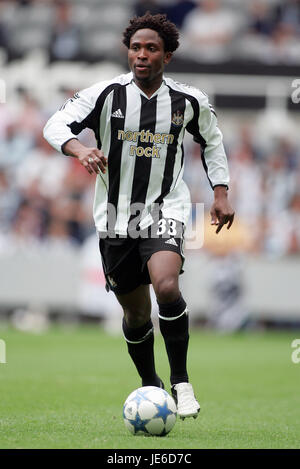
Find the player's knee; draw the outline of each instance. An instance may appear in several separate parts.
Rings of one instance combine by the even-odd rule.
[[[176,277],[171,276],[169,277],[163,278],[158,281],[154,284],[155,294],[156,292],[157,301],[160,303],[169,303],[174,301],[178,298],[180,293],[179,291],[178,278]]]
[[[151,316],[151,309],[133,308],[123,308],[124,315],[126,323],[128,327],[135,328],[140,327],[143,325],[147,322],[148,322]]]

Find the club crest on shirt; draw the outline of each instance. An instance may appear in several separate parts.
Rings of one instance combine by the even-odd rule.
[[[173,113],[171,122],[172,122],[173,125],[178,126],[182,126],[184,121],[184,117],[183,113],[179,110],[177,110],[177,111]]]

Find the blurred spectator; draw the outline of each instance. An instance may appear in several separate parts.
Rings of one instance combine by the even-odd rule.
[[[59,249],[75,245],[76,243],[73,237],[71,236],[70,231],[68,224],[64,219],[53,217],[49,217],[49,221],[47,227],[46,238],[46,242],[47,246],[50,246],[54,248]]]
[[[280,257],[286,255],[300,255],[300,195],[298,191],[292,197],[289,206],[278,212],[276,217],[268,217],[266,222],[264,251],[272,257]]]
[[[265,169],[264,199],[265,211],[265,229],[264,238],[265,242],[263,249],[269,254],[273,256],[280,256],[296,252],[300,253],[298,239],[299,221],[298,204],[299,170],[300,156],[289,142],[285,139],[279,141],[273,152],[269,154]]]
[[[15,125],[18,129],[19,133],[26,136],[30,136],[34,138],[40,133],[41,129],[41,118],[42,116],[41,111],[37,102],[25,89],[19,89],[21,108],[15,121]]]
[[[275,28],[271,37],[271,41],[267,44],[266,53],[264,56],[264,60],[268,63],[282,63],[291,64],[300,63],[299,37],[295,33],[295,29],[286,23],[279,23]]]
[[[50,206],[50,218],[66,222],[68,228],[69,236],[73,242],[82,243],[87,236],[95,230],[92,215],[91,205],[92,205],[94,177],[88,174],[86,170],[81,166],[77,160],[69,157],[57,156],[68,162],[68,169],[64,177],[59,197],[52,198]]]
[[[168,17],[169,20],[176,24],[178,28],[181,28],[183,24],[185,18],[187,14],[191,12],[196,6],[196,5],[195,1],[191,0],[178,0],[169,6],[164,7],[164,13],[166,13]]]
[[[197,7],[190,12],[186,17],[183,24],[183,39],[184,37],[183,47],[181,52],[188,55],[192,59],[200,61],[217,62],[222,62],[227,60],[231,57],[233,41],[240,30],[243,24],[241,15],[230,9],[221,7],[219,0],[203,0],[197,3]]]
[[[265,212],[268,217],[272,217],[283,210],[289,205],[295,186],[294,179],[295,175],[291,170],[289,166],[289,155],[284,147],[279,143],[272,153],[268,157],[264,174],[265,208]]]
[[[10,231],[12,220],[13,214],[16,213],[19,203],[20,196],[16,188],[15,182],[13,178],[8,175],[5,171],[0,169],[0,230],[2,233],[6,233]]]
[[[0,106],[0,137],[3,136],[0,140],[0,167],[12,168],[19,163],[23,162],[27,156],[30,149],[34,146],[37,135],[41,133],[42,118],[42,114],[36,101],[24,90],[19,90],[20,99],[17,114],[6,106]]]
[[[211,190],[205,171],[203,169],[203,163],[201,157],[201,151],[198,143],[195,143],[189,133],[185,138],[185,151],[186,155],[185,162],[185,168],[184,179],[190,189],[192,203],[204,203],[207,207],[211,205],[213,201]]]
[[[17,3],[21,6],[27,6],[31,4],[33,4],[31,3],[35,0],[16,0],[16,4]]]
[[[162,9],[158,1],[159,0],[139,0],[135,2],[134,7],[134,11],[137,17],[138,16],[143,16],[148,10],[151,14],[155,14],[162,13]]]
[[[248,19],[249,28],[249,32],[253,34],[264,35],[269,36],[272,32],[274,25],[273,17],[270,6],[269,4],[262,0],[254,0],[247,5],[248,9],[247,15]]]
[[[32,187],[36,185],[39,194],[48,199],[52,199],[58,196],[63,186],[64,179],[68,170],[69,163],[69,159],[61,157],[45,140],[42,136],[42,134],[39,134],[35,146],[25,160],[19,164],[16,169],[16,180],[19,188],[25,194],[30,192]]]
[[[290,202],[288,215],[290,224],[290,232],[288,248],[288,254],[300,254],[300,192],[296,192],[293,196]]]
[[[280,24],[284,25],[292,29],[295,34],[300,34],[300,4],[299,0],[285,0],[287,1],[275,3],[274,11],[275,21]]]
[[[249,4],[248,19],[248,29],[244,33],[240,43],[237,48],[240,52],[240,56],[246,58],[270,64],[284,63],[289,64],[300,63],[299,41],[300,25],[300,5],[298,0],[278,3],[273,9],[265,2],[261,0],[257,0]]]
[[[7,128],[8,128],[12,120],[12,114],[9,108],[8,107],[0,103],[0,145],[6,137]],[[0,156],[1,154],[1,149],[0,151]]]
[[[6,49],[8,47],[7,40],[7,31],[4,24],[3,24],[1,20],[0,21],[0,48],[2,48]]]
[[[14,217],[10,234],[9,239],[10,244],[15,245],[31,244],[35,244],[40,241],[43,235],[45,227],[45,214],[43,210],[34,206],[29,200],[24,199],[21,203]]]
[[[79,29],[72,21],[72,6],[68,0],[55,0],[55,18],[50,55],[52,60],[73,60],[78,57],[80,46],[80,33]]]
[[[0,139],[0,168],[13,168],[19,163],[23,162],[27,156],[29,151],[32,147],[34,143],[34,139],[32,133],[22,133],[19,128],[16,122],[12,122],[7,126],[6,133],[6,138]]]
[[[262,188],[263,179],[261,170],[256,163],[259,154],[254,145],[255,140],[251,134],[249,127],[244,126],[240,130],[237,143],[230,150],[231,195],[236,212],[245,222],[255,230],[262,212],[263,193]]]

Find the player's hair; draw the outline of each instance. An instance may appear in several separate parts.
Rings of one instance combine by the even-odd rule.
[[[130,25],[126,29],[123,34],[123,42],[128,49],[130,46],[130,40],[134,33],[140,29],[151,29],[156,31],[162,39],[164,43],[164,48],[165,52],[174,52],[178,48],[179,44],[179,32],[175,24],[168,20],[166,14],[161,14],[151,15],[149,11],[144,15],[139,17],[135,17],[130,20]]]

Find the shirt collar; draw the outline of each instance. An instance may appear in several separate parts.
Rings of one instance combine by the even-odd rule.
[[[142,89],[137,86],[135,82],[132,73],[132,77],[131,82],[135,89],[143,96],[147,99],[149,100],[153,98],[154,97],[159,94],[159,93],[166,84],[164,75],[162,78],[162,82],[159,88],[149,97],[148,97],[146,93],[144,93]]]

